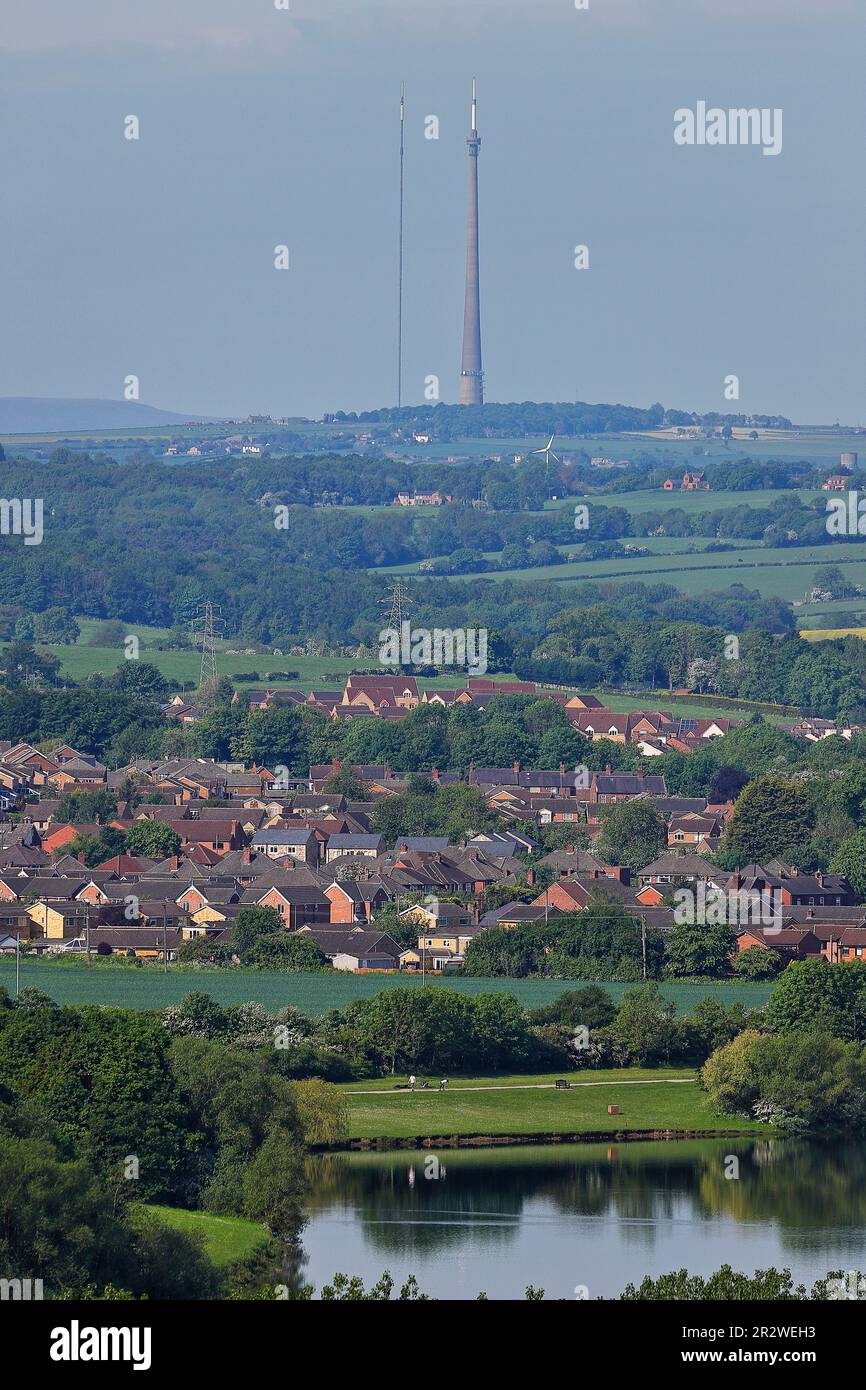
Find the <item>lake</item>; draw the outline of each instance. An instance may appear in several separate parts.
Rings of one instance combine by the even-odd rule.
[[[423,1292],[442,1299],[521,1298],[528,1283],[544,1289],[548,1298],[597,1297],[616,1297],[629,1282],[681,1268],[706,1275],[726,1262],[741,1270],[787,1266],[808,1287],[831,1269],[866,1269],[866,1145],[778,1139],[532,1146],[475,1150],[415,1151],[321,1155],[309,1161],[314,1186],[302,1239],[306,1257],[302,1277],[319,1288],[339,1271],[372,1282],[387,1268],[398,1283],[414,1272]]]

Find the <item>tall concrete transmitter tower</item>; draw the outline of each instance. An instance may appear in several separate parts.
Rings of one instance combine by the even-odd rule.
[[[476,81],[472,80],[471,128],[467,143],[469,153],[468,162],[468,199],[467,244],[463,346],[460,382],[460,403],[466,405],[483,405],[483,380],[481,340],[479,275],[478,204],[478,157],[481,141],[477,131]]]

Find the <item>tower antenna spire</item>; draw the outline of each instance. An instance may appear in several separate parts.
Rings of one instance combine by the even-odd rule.
[[[483,405],[483,381],[480,315],[478,203],[478,156],[481,143],[477,126],[477,98],[476,79],[472,80],[471,129],[467,140],[468,152],[468,191],[467,246],[462,361],[460,381],[460,403],[466,405]]]
[[[399,241],[398,264],[398,326],[397,403],[399,409],[402,404],[402,321],[404,239],[404,138],[405,116],[405,83],[401,81],[400,108],[399,194]]]

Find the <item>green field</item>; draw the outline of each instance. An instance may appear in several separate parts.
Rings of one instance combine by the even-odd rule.
[[[247,652],[236,650],[241,644],[222,641],[216,643],[219,674],[228,676],[255,671],[261,675],[261,681],[240,683],[238,689],[289,685],[305,690],[342,690],[347,676],[353,669],[375,665],[373,661],[341,656],[276,655],[272,652]],[[73,645],[43,645],[62,662],[62,673],[74,680],[81,680],[96,673],[111,674],[125,663],[123,647],[89,646],[90,639],[102,624],[97,620],[78,617],[82,637]],[[200,670],[200,653],[195,650],[152,650],[148,644],[167,640],[167,630],[131,622],[127,630],[138,637],[141,644],[141,659],[154,664],[166,678],[184,684],[189,692],[197,688]],[[461,673],[452,674],[426,679],[420,684],[428,688],[450,688],[466,679]],[[271,681],[265,680],[266,672],[281,671],[297,671],[299,675],[288,682],[282,678]]]
[[[393,987],[424,988],[416,977],[391,975],[310,974],[241,970],[194,970],[172,965],[166,973],[159,964],[124,967],[86,963],[65,964],[42,961],[24,955],[21,960],[21,988],[35,987],[63,1004],[94,1004],[141,1009],[159,1009],[178,1002],[190,991],[204,991],[223,1005],[257,1001],[272,1013],[290,1004],[312,1018]],[[589,982],[466,978],[445,980],[425,987],[453,989],[467,994],[511,993],[527,1008],[546,1006],[567,990],[574,990]],[[672,984],[666,982],[661,985],[663,995],[683,1013],[709,994],[730,1003],[737,1001],[760,1008],[770,996],[770,985],[743,983]],[[15,960],[0,959],[0,985],[14,993]],[[604,987],[615,1001],[632,985],[605,982]]]
[[[349,1106],[348,1131],[349,1139],[417,1139],[423,1142],[468,1135],[489,1136],[550,1134],[623,1133],[630,1131],[657,1131],[750,1133],[767,1132],[766,1126],[752,1120],[718,1116],[693,1075],[688,1080],[638,1082],[639,1074],[623,1071],[605,1080],[603,1073],[572,1073],[568,1078],[579,1084],[564,1092],[549,1088],[550,1076],[544,1089],[524,1089],[526,1081],[518,1076],[485,1090],[470,1090],[468,1079],[463,1087],[449,1083],[449,1091],[399,1091],[389,1095],[365,1094],[357,1089],[347,1090]],[[619,1114],[608,1115],[609,1104],[619,1105]]]
[[[810,588],[815,567],[832,563],[837,564],[847,579],[854,583],[862,583],[865,575],[866,543],[846,543],[842,559],[839,550],[826,546],[767,548],[746,545],[727,552],[704,554],[654,554],[644,557],[568,562],[558,565],[463,575],[461,579],[484,578],[496,581],[507,580],[574,582],[619,578],[649,583],[664,580],[674,583],[687,575],[689,594],[722,589],[737,582],[760,592],[763,596],[802,601]],[[863,607],[865,599],[861,597],[850,601],[851,605]],[[402,572],[411,573],[413,567],[404,567]],[[634,538],[634,544],[641,544],[641,538]]]
[[[220,651],[217,657],[219,674],[231,677],[239,673],[258,671],[262,677],[262,681],[246,683],[250,689],[267,685],[293,685],[306,690],[341,689],[349,672],[360,664],[357,659],[333,657],[292,657]],[[62,673],[78,682],[96,673],[110,675],[124,664],[123,648],[88,646],[80,642],[70,646],[52,645],[47,649],[62,662]],[[200,669],[200,654],[193,650],[149,651],[143,643],[140,658],[155,665],[167,679],[180,683],[189,692],[197,689]],[[273,670],[298,671],[299,677],[290,682],[280,679],[269,682],[264,679],[265,673]],[[133,622],[128,630],[144,641],[143,629]],[[338,674],[339,681],[325,682],[325,676]]]
[[[191,1235],[198,1235],[202,1238],[206,1254],[218,1268],[225,1267],[245,1258],[268,1240],[267,1230],[259,1224],[240,1217],[217,1215],[201,1211],[195,1211],[158,1205],[147,1205],[139,1209],[151,1215],[163,1224]]]
[[[681,556],[693,553],[696,557],[705,553],[711,539],[706,537],[685,537],[644,536],[623,538],[623,544],[631,544],[651,552],[650,556],[616,561],[620,565],[640,565],[641,561],[667,556],[673,565]],[[563,559],[563,566],[541,566],[501,572],[502,576],[508,578],[533,576],[537,578],[561,577],[564,569],[570,570],[574,567],[566,563],[569,556],[581,539],[577,537],[574,543],[556,545]],[[369,572],[381,575],[421,575],[421,561],[377,567]],[[727,557],[729,563],[736,554],[761,547],[760,540],[744,539],[736,542],[736,552],[729,553]],[[498,561],[501,552],[497,551],[481,552],[487,561]],[[707,558],[711,561],[720,561],[726,557],[716,552],[710,552]],[[493,572],[486,577],[496,577]]]
[[[866,570],[866,543],[847,544],[843,552],[825,546],[765,548],[756,539],[730,540],[731,551],[706,553],[711,537],[623,537],[622,544],[634,544],[652,553],[641,557],[569,562],[566,557],[575,548],[571,545],[559,545],[564,563],[539,567],[483,572],[460,578],[485,578],[493,580],[576,582],[617,578],[676,583],[686,577],[688,593],[700,593],[741,583],[767,597],[778,597],[798,604],[798,616],[806,623],[830,611],[846,612],[866,607],[864,596],[827,604],[805,604],[816,566],[837,563],[848,580],[862,584]],[[688,512],[729,509],[740,506],[774,508],[782,496],[796,496],[807,505],[823,494],[808,490],[757,490],[749,492],[667,492],[647,489],[628,493],[584,496],[550,502],[550,509],[572,513],[575,505],[618,507],[635,515],[678,508]],[[384,567],[373,572],[384,574],[418,574],[420,562]],[[484,552],[488,561],[498,560],[498,552]],[[585,537],[576,534],[574,546]]]
[[[595,694],[603,701],[605,708],[615,712],[624,712],[638,709],[670,712],[677,718],[701,718],[710,715],[726,716],[738,720],[748,719],[750,710],[743,705],[738,705],[721,697],[709,697],[707,701],[690,700],[687,696],[679,698],[664,690],[638,694],[617,694],[596,690]],[[761,714],[768,722],[791,723],[791,716],[783,712],[775,713],[761,706]]]
[[[866,621],[866,595],[858,598],[843,599],[819,603],[798,605],[795,616],[799,629],[804,635],[814,629],[830,630],[838,628],[859,627]]]
[[[699,513],[724,510],[743,506],[754,509],[777,506],[781,497],[796,497],[806,505],[825,495],[812,489],[756,489],[748,491],[666,491],[661,488],[648,488],[628,492],[586,495],[556,501],[553,506],[572,513],[574,504],[582,502],[590,506],[616,507],[633,514],[670,510],[681,510],[687,513]]]
[[[218,651],[219,673],[229,675],[254,670],[261,674],[261,682],[237,682],[238,691],[269,685],[288,685],[303,690],[342,690],[348,675],[359,663],[356,658],[336,656],[297,656],[275,657],[271,654],[232,654],[222,645]],[[76,681],[95,673],[110,674],[123,663],[124,657],[118,649],[88,646],[88,640],[99,625],[96,619],[78,618],[82,633],[78,643],[71,646],[54,645],[47,648],[63,663],[63,673]],[[712,705],[676,698],[665,690],[639,696],[595,692],[612,711],[625,711],[639,708],[668,710],[678,717],[699,717],[711,711],[741,717],[744,712],[720,697]],[[157,651],[148,649],[146,643],[165,639],[167,630],[132,625],[142,644],[141,658],[156,665],[167,678],[184,684],[190,693],[198,687],[199,657],[195,651]],[[418,679],[419,690],[463,686],[466,677],[460,672],[448,672],[435,677]],[[298,671],[298,676],[287,683],[284,679],[268,682],[263,679],[268,670]],[[495,680],[502,681],[515,678],[510,672],[496,672]]]

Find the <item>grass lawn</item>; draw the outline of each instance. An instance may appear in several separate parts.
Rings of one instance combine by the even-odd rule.
[[[396,1092],[392,1095],[365,1095],[356,1088],[348,1092],[349,1110],[348,1133],[352,1139],[431,1139],[465,1135],[505,1135],[615,1133],[637,1130],[768,1132],[758,1121],[718,1116],[695,1079],[674,1083],[624,1084],[637,1078],[625,1070],[616,1079],[563,1091],[552,1089],[516,1089],[521,1078],[508,1078],[512,1084],[500,1084],[488,1090],[469,1091],[468,1081],[445,1092]],[[593,1080],[604,1074],[580,1073],[580,1080]],[[612,1116],[607,1113],[608,1104],[618,1104],[620,1113]]]
[[[270,652],[246,652],[236,649],[244,646],[240,638],[230,642],[217,642],[218,671],[222,676],[258,671],[262,680],[249,683],[249,688],[265,684],[296,685],[300,687],[323,689],[342,689],[346,676],[359,661],[350,658],[329,656],[278,656]],[[78,681],[96,673],[111,674],[125,662],[123,643],[116,646],[89,645],[101,625],[97,620],[78,617],[77,621],[82,631],[79,641],[72,645],[48,645],[47,649],[62,662],[62,673]],[[193,649],[150,650],[149,643],[166,640],[169,631],[133,622],[127,625],[127,633],[138,636],[141,646],[141,659],[156,665],[163,675],[191,687],[197,686],[200,666],[200,653]],[[284,679],[268,682],[264,678],[268,671],[298,671],[298,677],[287,683]]]
[[[180,1001],[189,991],[204,991],[224,1006],[256,1000],[272,1013],[289,1004],[314,1018],[330,1009],[344,1007],[356,999],[369,998],[390,987],[425,988],[420,979],[399,975],[355,975],[347,973],[312,974],[246,970],[193,970],[171,965],[166,973],[160,964],[124,967],[80,962],[65,964],[39,960],[25,955],[21,960],[20,988],[35,987],[65,1005],[95,1004],[138,1009],[159,1009]],[[547,1006],[567,990],[575,990],[590,982],[495,978],[451,978],[425,987],[451,989],[467,994],[505,993],[514,995],[525,1008]],[[727,1003],[740,1002],[750,1007],[762,1007],[770,996],[770,984],[708,982],[700,985],[661,982],[661,994],[684,1015],[703,997],[713,996]],[[15,961],[7,957],[0,959],[0,985],[15,993]],[[605,982],[603,986],[616,1002],[633,985]]]
[[[609,1082],[623,1079],[636,1082],[655,1081],[663,1079],[693,1079],[695,1070],[681,1067],[649,1068],[636,1067],[625,1070],[620,1068],[536,1074],[449,1075],[448,1089],[474,1090],[480,1088],[532,1087],[552,1084],[555,1079],[566,1079],[572,1082]],[[408,1074],[396,1074],[341,1085],[340,1089],[349,1094],[372,1094],[393,1089],[408,1082]],[[438,1078],[425,1077],[433,1085],[438,1084]]]
[[[202,1237],[207,1255],[217,1267],[224,1267],[244,1258],[268,1239],[267,1231],[259,1224],[239,1217],[219,1215],[158,1205],[148,1205],[141,1208],[164,1224],[189,1234],[198,1233]]]

